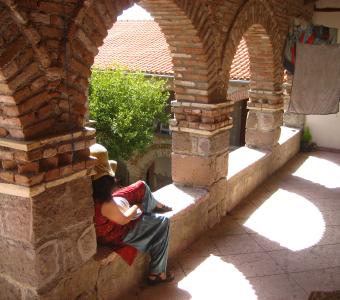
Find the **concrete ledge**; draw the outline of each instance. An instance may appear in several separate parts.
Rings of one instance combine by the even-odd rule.
[[[182,250],[186,248],[203,232],[208,228],[208,203],[209,193],[203,189],[197,189],[182,187],[171,184],[153,193],[154,195],[162,203],[173,206],[173,211],[165,214],[171,219],[171,224],[169,254],[170,259]],[[128,266],[119,255],[114,252],[110,248],[99,246],[97,253],[92,260],[99,266],[99,271],[97,281],[97,293],[99,299],[117,299],[122,295],[134,288],[143,281],[148,267],[149,259],[148,255],[139,253],[135,261],[132,266]]]
[[[229,158],[229,169],[227,179],[227,187],[226,212],[230,211],[238,204],[268,177],[282,166],[297,153],[298,153],[300,145],[300,130],[287,127],[281,127],[281,134],[277,145],[270,151],[251,149],[247,147],[240,148],[230,153]]]

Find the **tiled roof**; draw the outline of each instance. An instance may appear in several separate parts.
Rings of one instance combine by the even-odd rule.
[[[250,78],[250,73],[249,58],[248,49],[246,43],[244,39],[242,39],[239,45],[236,53],[233,60],[231,67],[230,75],[230,79],[237,80],[249,80]]]
[[[168,75],[173,75],[174,72],[169,48],[164,36],[161,31],[159,26],[155,21],[149,20],[137,21],[117,21],[109,31],[103,45],[99,49],[99,53],[95,58],[94,67],[105,68],[118,64],[123,66],[131,70],[138,70],[146,73]],[[233,61],[230,79],[249,79],[249,61],[247,48],[243,39],[240,44],[237,52]]]

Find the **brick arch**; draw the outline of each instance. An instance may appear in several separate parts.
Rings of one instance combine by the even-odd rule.
[[[204,15],[205,7],[197,1],[193,4],[189,1],[175,1],[171,0],[161,1],[141,0],[140,4],[152,14],[164,33],[172,54],[175,73],[175,91],[178,100],[200,102],[204,103],[219,101],[219,90],[216,84],[214,52],[212,45],[214,41],[209,32],[209,26],[208,17]],[[121,12],[132,5],[135,1],[116,0],[102,1],[88,1],[80,9],[70,25],[67,36],[68,40],[67,51],[68,71],[68,93],[71,99],[70,117],[81,126],[87,111],[86,107],[88,80],[90,76],[90,69],[108,30],[113,24]]]
[[[132,160],[127,162],[126,165],[128,171],[130,175],[130,182],[133,182],[139,179],[145,180],[146,172],[151,166],[154,161],[158,158],[163,158],[165,157],[171,159],[171,143],[167,144],[155,144],[150,147],[145,154],[141,154]]]
[[[284,41],[283,36],[279,29],[274,10],[267,1],[253,0],[249,0],[241,7],[227,36],[224,45],[223,69],[226,76],[226,86],[228,85],[230,68],[232,61],[242,37],[244,37],[249,51],[250,67],[250,85],[251,89],[272,90],[281,90],[283,76],[282,59],[282,52]]]
[[[0,18],[0,42],[1,46],[0,55],[0,94],[1,116],[0,122],[1,136],[4,137],[23,139],[31,137],[36,132],[37,128],[43,128],[43,123],[36,127],[36,124],[45,119],[47,115],[42,116],[42,111],[32,111],[44,107],[44,103],[47,99],[47,97],[37,102],[38,96],[46,82],[40,63],[36,58],[35,52],[32,49],[32,44],[25,33],[18,19],[20,20],[20,16],[13,17],[11,11],[4,5],[0,3],[0,11],[2,11]]]

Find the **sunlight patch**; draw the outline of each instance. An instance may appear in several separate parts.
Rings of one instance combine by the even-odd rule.
[[[305,198],[297,194],[281,189],[279,189],[266,200],[247,220],[243,225],[270,240],[278,243],[282,246],[294,251],[302,250],[317,244],[321,239],[325,231],[325,222],[321,213],[317,207]]]
[[[130,21],[139,20],[153,20],[153,18],[150,13],[140,6],[136,4],[133,5],[133,6],[128,9],[124,10],[122,14],[116,19],[119,21],[123,21],[132,20]]]
[[[293,175],[323,186],[327,188],[340,188],[340,166],[328,160],[310,156],[297,170]]]
[[[212,299],[216,300],[223,299],[243,299],[252,300],[258,299],[253,287],[243,274],[232,264],[225,262],[220,258],[213,255],[211,255],[206,259],[193,271],[177,284],[179,288],[188,292],[192,297],[192,299]]]

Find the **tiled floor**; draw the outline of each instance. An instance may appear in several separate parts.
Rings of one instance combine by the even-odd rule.
[[[216,226],[210,230],[170,264],[177,275],[175,282],[157,287],[143,287],[138,291],[130,295],[130,299],[142,300],[163,299],[225,299],[236,300],[259,299],[287,300],[292,299],[307,299],[310,292],[314,290],[340,290],[340,153],[313,152],[308,154],[300,154],[265,182]]]

